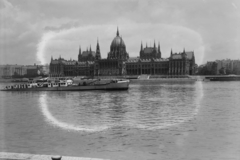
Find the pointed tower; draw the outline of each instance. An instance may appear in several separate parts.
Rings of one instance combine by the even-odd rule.
[[[154,39],[154,50],[156,48],[155,41]]]
[[[81,46],[79,44],[79,55],[81,55]]]
[[[161,58],[161,54],[160,45],[160,41],[158,44],[158,52],[159,58]]]
[[[91,48],[91,44],[90,46],[90,51],[89,49],[90,53],[92,52]]]
[[[81,46],[79,44],[79,52],[78,57],[78,61],[81,61],[81,56],[82,58],[81,51]]]
[[[143,58],[144,54],[142,40],[141,42],[140,54],[140,58]]]
[[[99,42],[97,38],[96,54],[95,59],[97,60],[101,59],[101,56]]]
[[[160,43],[158,41],[158,53],[160,53]]]
[[[53,57],[51,55],[51,63],[53,61]]]

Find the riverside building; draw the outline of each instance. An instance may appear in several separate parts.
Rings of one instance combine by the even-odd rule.
[[[162,54],[160,48],[159,42],[157,48],[154,40],[154,47],[147,47],[143,48],[142,42],[140,48],[139,57],[133,58],[134,57],[129,57],[124,40],[120,35],[117,28],[117,32],[110,46],[110,50],[106,58],[102,58],[101,55],[99,42],[97,40],[96,51],[92,51],[91,47],[85,51],[81,52],[81,47],[79,47],[78,60],[66,60],[60,57],[56,59],[51,58],[50,67],[50,76],[54,77],[69,76],[112,76],[135,75],[142,75],[140,74],[158,75],[179,76],[186,75],[193,75],[195,72],[195,60],[194,51],[186,52],[185,49],[179,53],[173,53],[171,49],[170,58],[162,58]]]
[[[14,64],[16,65],[12,65],[6,64],[8,65],[0,65],[0,78],[16,78],[27,77],[31,77],[43,75],[48,75],[49,70],[47,65],[35,65],[37,64],[31,65],[20,65]]]

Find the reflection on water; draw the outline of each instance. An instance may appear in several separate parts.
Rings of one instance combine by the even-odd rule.
[[[95,131],[102,131],[114,127],[123,126],[121,127],[139,128],[147,130],[161,129],[187,121],[193,118],[197,113],[200,105],[199,104],[203,94],[202,89],[202,82],[196,83],[164,83],[160,84],[158,83],[149,85],[135,84],[131,85],[129,91],[114,91],[108,92],[104,91],[76,92],[46,92],[42,93],[39,99],[40,107],[46,121],[53,125],[67,130],[84,131],[94,132]]]

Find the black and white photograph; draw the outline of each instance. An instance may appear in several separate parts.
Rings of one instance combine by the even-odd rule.
[[[0,0],[0,160],[240,160],[240,0],[235,0]]]

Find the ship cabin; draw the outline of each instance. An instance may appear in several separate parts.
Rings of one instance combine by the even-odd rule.
[[[48,83],[48,87],[59,87],[59,83]]]
[[[69,85],[65,82],[60,82],[56,83],[48,83],[48,87],[67,87]]]
[[[73,84],[72,80],[61,80],[57,82],[48,83],[48,86],[46,87],[66,87]]]

